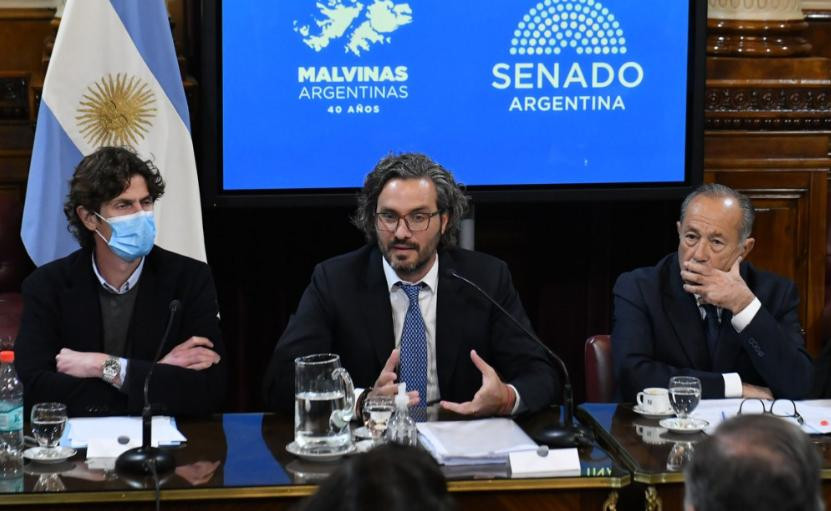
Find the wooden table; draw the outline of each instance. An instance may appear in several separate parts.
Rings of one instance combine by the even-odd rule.
[[[659,427],[658,420],[643,417],[635,413],[629,404],[608,404],[586,403],[577,408],[577,416],[594,430],[600,443],[606,447],[610,453],[631,471],[633,484],[628,488],[628,492],[638,494],[640,502],[636,508],[648,511],[683,511],[684,483],[683,466],[676,468],[670,461],[671,454],[676,461],[680,452],[694,450],[694,444],[704,438],[706,434],[682,435],[669,433]],[[831,505],[831,443],[826,436],[811,436],[823,458],[823,491],[827,507]]]
[[[293,421],[276,415],[255,413],[251,414],[227,414],[199,420],[183,419],[177,423],[189,442],[174,450],[177,467],[175,473],[163,479],[161,492],[164,510],[195,509],[202,511],[217,509],[285,509],[316,490],[316,484],[337,467],[338,463],[316,463],[299,460],[284,450],[293,437]],[[619,497],[618,490],[630,484],[630,473],[600,448],[596,447],[580,450],[583,477],[523,479],[510,479],[507,466],[492,467],[480,474],[446,471],[449,489],[457,499],[460,509],[541,510],[570,510],[577,509],[614,510]],[[64,509],[150,509],[155,495],[150,481],[130,481],[109,470],[92,467],[86,462],[83,450],[67,462],[54,466],[26,463],[21,492],[0,494],[0,507],[39,506]],[[528,431],[557,416],[546,413],[520,421]],[[51,491],[39,490],[48,485]]]

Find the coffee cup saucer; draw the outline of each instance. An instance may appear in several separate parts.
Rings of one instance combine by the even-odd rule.
[[[303,460],[321,462],[328,462],[335,461],[344,456],[354,453],[356,450],[355,444],[351,444],[343,450],[339,451],[324,451],[322,452],[306,451],[300,448],[296,442],[293,441],[286,446],[286,451],[295,456]]]
[[[658,419],[674,416],[674,412],[670,409],[663,412],[657,412],[648,411],[642,408],[637,404],[633,406],[632,410],[636,413],[647,418]]]

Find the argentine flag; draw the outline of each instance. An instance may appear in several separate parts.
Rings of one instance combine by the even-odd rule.
[[[105,145],[132,146],[142,159],[152,160],[166,181],[166,193],[154,208],[158,232],[155,243],[165,248],[200,260],[206,261],[199,193],[188,111],[164,0],[69,0],[65,8],[46,75],[39,111],[25,202],[21,235],[30,257],[39,266],[78,249],[78,244],[67,230],[63,207],[72,173],[82,157]]]

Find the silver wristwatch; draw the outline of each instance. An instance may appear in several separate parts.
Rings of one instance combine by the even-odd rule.
[[[102,379],[108,383],[117,387],[121,387],[121,365],[119,359],[111,356],[105,360],[102,370]]]

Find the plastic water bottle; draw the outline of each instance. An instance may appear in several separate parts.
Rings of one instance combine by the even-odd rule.
[[[409,411],[409,399],[406,393],[406,383],[400,383],[398,387],[398,393],[395,398],[395,402],[396,410],[387,427],[387,437],[389,441],[400,444],[412,446],[416,446],[418,437],[416,424],[410,416]]]
[[[23,388],[15,372],[13,351],[1,351],[0,357],[0,491],[22,491],[23,461]],[[20,490],[17,489],[19,479]]]

